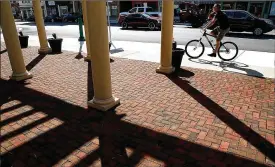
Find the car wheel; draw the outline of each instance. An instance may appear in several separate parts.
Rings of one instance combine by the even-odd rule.
[[[128,27],[128,23],[126,22],[122,22],[122,27],[123,29],[127,29]]]
[[[254,35],[259,36],[263,34],[263,32],[262,28],[255,28],[253,32]]]
[[[65,19],[64,18],[64,22],[67,22],[69,20]]]
[[[54,21],[54,19],[51,19],[52,24]]]
[[[156,26],[155,23],[151,22],[149,22],[148,27],[150,30],[155,30]]]

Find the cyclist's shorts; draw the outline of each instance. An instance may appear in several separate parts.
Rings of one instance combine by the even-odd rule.
[[[213,29],[212,33],[213,33],[218,37],[216,39],[219,41],[221,41],[225,35],[225,34],[229,32],[230,28],[224,29],[225,30],[221,29],[219,28],[221,27],[215,27],[217,28]]]

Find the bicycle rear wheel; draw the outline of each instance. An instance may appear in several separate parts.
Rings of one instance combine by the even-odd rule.
[[[223,42],[225,43],[221,43],[221,45],[219,49],[218,50],[218,54],[219,58],[225,61],[230,61],[234,59],[238,54],[238,48],[236,44],[232,42]]]
[[[192,40],[188,42],[185,47],[185,51],[188,57],[189,56],[191,58],[195,59],[201,57],[203,55],[205,48],[203,43],[198,40]]]

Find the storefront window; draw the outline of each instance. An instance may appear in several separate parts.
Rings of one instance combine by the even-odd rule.
[[[248,4],[248,2],[237,2],[236,5],[236,10],[247,10]]]
[[[269,14],[271,16],[275,16],[275,2],[272,2]]]
[[[117,6],[113,6],[111,7],[112,11],[111,9],[111,15],[113,16],[117,16],[118,15],[118,11]]]
[[[251,3],[250,10],[248,11],[258,17],[261,17],[261,15],[263,8],[263,3]]]

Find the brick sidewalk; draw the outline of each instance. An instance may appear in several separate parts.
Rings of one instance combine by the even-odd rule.
[[[167,76],[155,73],[158,64],[147,62],[124,59],[115,59],[115,62],[111,63],[113,94],[121,99],[121,105],[113,111],[104,113],[87,108],[87,100],[92,99],[93,95],[90,64],[76,57],[77,53],[67,52],[57,55],[37,55],[37,47],[22,50],[28,70],[32,72],[34,78],[22,83],[16,83],[8,80],[11,70],[8,59],[7,53],[1,54],[1,78],[0,82],[1,122],[1,158],[4,166],[12,164],[16,167],[65,166],[102,166],[106,167],[117,166],[121,167],[136,166],[150,167],[159,166],[186,166],[190,167],[203,166],[271,166],[275,158],[274,143],[275,117],[274,84],[272,80],[252,77],[237,74],[187,68],[180,73],[180,77]]]

